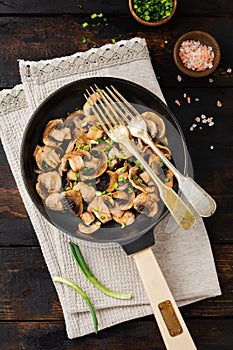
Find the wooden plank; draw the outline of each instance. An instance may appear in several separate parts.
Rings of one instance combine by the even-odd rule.
[[[44,0],[39,1],[41,2],[26,0],[28,1],[20,1],[14,0],[12,1],[6,0],[0,2],[0,14],[19,14],[23,15],[28,14],[65,14],[76,13],[80,15],[85,14],[97,13],[102,12],[113,15],[129,15],[128,1],[122,0],[110,0],[107,2],[103,0],[91,2],[87,0],[73,1],[75,0],[57,0],[56,2]],[[194,0],[183,0],[180,4],[179,1],[176,16],[185,15],[218,15],[216,16],[225,15],[233,14],[233,8],[232,1],[228,0],[222,1],[215,1],[207,0],[204,2],[197,2]],[[81,9],[76,6],[80,4],[84,7]]]
[[[16,248],[0,248],[0,262],[1,260],[0,271],[1,280],[0,287],[0,321],[8,321],[12,320],[16,321],[23,320],[33,321],[44,320],[62,320],[63,316],[60,304],[46,266],[39,248],[32,247],[14,249]],[[232,287],[233,281],[233,270],[232,266],[233,256],[233,245],[227,244],[221,244],[219,245],[213,245],[213,250],[222,289],[224,295],[214,298],[210,298],[182,308],[182,313],[184,316],[207,317],[217,316],[232,317],[233,313]]]
[[[129,349],[140,350],[144,349],[149,350],[164,350],[165,348],[154,320],[150,315],[142,319],[134,320],[101,331],[96,335],[92,334],[71,340],[67,338],[63,322],[0,322],[0,342],[4,350],[19,350],[17,349],[38,350],[53,349],[60,350],[84,350],[88,349],[99,350],[106,349],[114,346],[114,350],[124,350]],[[199,350],[204,350],[208,349],[215,350],[232,350],[233,336],[232,332],[233,324],[233,319],[195,319],[185,318],[188,327]]]
[[[222,52],[222,58],[220,66],[213,75],[214,83],[210,84],[208,78],[195,79],[187,77],[183,77],[182,86],[205,87],[215,86],[222,87],[232,86],[232,81],[233,73],[229,74],[225,71],[232,65],[233,59],[233,43],[231,39],[233,36],[232,18],[228,17],[193,17],[175,18],[170,22],[163,26],[157,28],[143,27],[132,18],[122,17],[113,17],[109,18],[109,26],[92,27],[91,25],[84,29],[81,24],[85,21],[89,21],[88,17],[80,18],[74,16],[64,17],[37,17],[33,18],[29,17],[22,18],[16,17],[1,17],[0,22],[1,51],[0,64],[0,88],[9,88],[20,82],[18,71],[18,64],[17,59],[21,58],[32,60],[37,60],[63,56],[64,54],[69,55],[79,51],[84,51],[96,44],[98,46],[111,42],[112,37],[118,40],[122,38],[127,39],[137,36],[146,38],[156,74],[160,77],[161,87],[178,87],[179,85],[176,78],[179,73],[172,58],[172,52],[175,42],[184,32],[195,29],[203,30],[209,32],[216,37],[220,44]],[[82,44],[82,36],[87,37],[87,44]]]

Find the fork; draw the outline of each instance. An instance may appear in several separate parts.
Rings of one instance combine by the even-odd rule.
[[[93,108],[99,120],[103,129],[106,133],[113,141],[121,144],[127,148],[130,153],[134,155],[148,173],[157,186],[159,191],[160,197],[168,209],[179,226],[185,229],[189,229],[195,222],[195,218],[187,206],[183,201],[172,188],[167,187],[153,171],[141,155],[137,149],[135,144],[130,139],[129,131],[127,127],[123,122],[115,106],[115,102],[111,101],[111,103],[105,96],[100,89],[96,88],[100,95],[99,104],[93,103],[92,109]],[[90,99],[92,98],[92,94],[87,90],[86,91]],[[94,89],[90,87],[92,93],[95,93]],[[84,94],[85,98],[88,98],[86,94]]]
[[[111,85],[112,90],[107,87],[105,88],[112,97],[111,99],[108,94],[103,90],[101,91],[105,98],[112,101],[113,97],[115,103],[120,104],[120,109],[117,104],[115,107],[126,122],[132,136],[142,139],[145,143],[149,145],[152,150],[159,156],[162,161],[172,172],[176,178],[179,184],[179,188],[195,210],[200,216],[205,217],[209,217],[215,212],[216,208],[216,203],[213,198],[190,177],[182,175],[179,170],[170,162],[154,143],[149,135],[147,131],[147,125],[145,121],[139,112],[135,109],[133,105],[128,102],[120,93],[116,88]]]

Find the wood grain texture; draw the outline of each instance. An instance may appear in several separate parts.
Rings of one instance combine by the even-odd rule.
[[[233,59],[233,43],[231,39],[233,36],[232,19],[227,17],[208,17],[204,18],[190,17],[184,17],[181,22],[180,18],[175,18],[164,26],[158,27],[156,31],[152,28],[142,26],[136,22],[132,18],[118,17],[113,17],[109,18],[109,26],[92,27],[91,25],[84,29],[82,27],[83,21],[89,21],[88,17],[83,18],[71,16],[63,16],[59,17],[37,17],[33,18],[29,17],[22,18],[16,17],[4,17],[0,18],[1,53],[0,62],[0,88],[9,88],[20,82],[18,71],[18,58],[23,59],[36,60],[54,58],[72,54],[78,51],[84,51],[96,44],[98,46],[111,42],[111,38],[118,40],[122,38],[127,39],[137,36],[146,38],[150,52],[153,65],[156,73],[160,78],[160,83],[163,88],[179,86],[176,77],[180,73],[176,67],[172,55],[172,51],[176,40],[185,32],[196,28],[200,30],[208,31],[219,41],[222,53],[222,57],[220,65],[213,75],[214,83],[210,84],[208,78],[193,79],[188,77],[183,77],[182,86],[203,87],[217,86],[222,87],[232,86],[232,79],[233,73],[229,74],[225,72],[231,66]],[[87,44],[82,45],[82,36],[87,37]],[[228,33],[227,37],[224,33]]]
[[[30,321],[47,320],[62,320],[63,316],[60,304],[53,284],[52,283],[40,249],[36,247],[22,247],[16,248],[10,247],[8,248],[0,248],[0,259],[1,263],[0,268],[0,321],[10,321],[26,320]],[[186,306],[182,308],[182,315],[186,316],[205,317],[233,317],[233,311],[232,289],[233,281],[233,245],[229,244],[221,245],[213,245],[213,251],[222,289],[223,295],[215,298],[211,298],[192,305]]]

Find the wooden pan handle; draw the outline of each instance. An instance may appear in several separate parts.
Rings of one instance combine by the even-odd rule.
[[[159,328],[164,341],[165,345],[168,350],[192,350],[197,349],[194,343],[185,323],[168,286],[151,248],[148,248],[133,254],[138,270],[149,298],[150,303]]]

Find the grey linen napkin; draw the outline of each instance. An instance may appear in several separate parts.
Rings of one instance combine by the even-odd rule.
[[[24,129],[33,111],[46,97],[60,87],[72,81],[88,77],[108,76],[123,78],[138,83],[151,91],[164,100],[152,67],[145,39],[133,38],[133,39],[103,46],[97,49],[92,49],[86,52],[79,52],[71,56],[36,62],[25,61],[21,60],[19,64],[22,83],[9,90],[0,91],[0,123],[1,127],[0,136],[13,174],[27,211],[37,235],[43,255],[51,275],[58,275],[69,279],[77,283],[89,296],[96,311],[100,329],[108,327],[135,318],[141,317],[152,313],[145,291],[132,258],[126,254],[118,243],[99,244],[86,242],[73,238],[71,240],[79,245],[90,269],[101,282],[111,289],[126,292],[132,292],[132,300],[119,300],[105,296],[100,292],[82,275],[71,256],[68,246],[68,242],[71,238],[48,223],[40,214],[30,199],[24,186],[20,170],[20,147]],[[172,224],[170,215],[155,228],[156,243],[153,249],[162,270],[173,294],[179,306],[188,304],[205,298],[217,296],[221,294],[208,236],[201,218],[197,217],[195,226],[187,232]],[[88,307],[80,296],[70,288],[57,282],[55,285],[63,311],[65,320],[68,337],[73,338],[93,332],[93,326]]]

